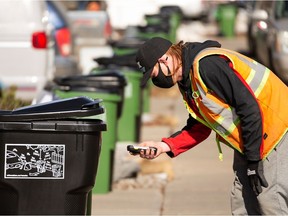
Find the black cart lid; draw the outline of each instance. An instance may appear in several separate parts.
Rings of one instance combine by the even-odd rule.
[[[127,81],[124,75],[118,71],[116,70],[109,70],[111,71],[100,72],[96,74],[82,75],[74,76],[70,76],[58,78],[57,77],[54,81],[57,85],[62,86],[64,86],[72,88],[87,87],[85,88],[91,87],[101,89],[122,89],[127,85]]]
[[[104,113],[104,108],[100,104],[102,101],[102,99],[92,99],[87,97],[81,96],[82,97],[77,97],[57,100],[49,102],[28,106],[22,107],[11,111],[7,111],[1,110],[0,113],[0,121],[22,121],[35,120],[60,119],[76,117],[83,117],[96,115]]]
[[[124,67],[129,67],[137,70],[138,73],[139,71],[139,67],[136,62],[136,52],[131,53],[133,54],[119,55],[115,55],[111,57],[104,57],[94,58],[93,60],[99,64],[100,65],[106,66],[113,65]]]

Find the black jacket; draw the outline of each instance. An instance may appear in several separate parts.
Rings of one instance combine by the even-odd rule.
[[[257,161],[261,159],[260,154],[260,148],[262,140],[262,124],[261,113],[257,102],[254,97],[235,73],[229,65],[229,61],[217,55],[209,56],[202,59],[199,64],[200,75],[206,86],[228,104],[235,108],[237,114],[240,118],[241,122],[242,135],[244,143],[244,154],[248,160]],[[194,100],[191,96],[191,81],[189,78],[189,72],[192,67],[192,64],[196,55],[202,50],[208,47],[220,47],[221,45],[215,41],[207,41],[203,43],[186,43],[183,49],[183,54],[182,58],[183,64],[182,66],[183,70],[183,80],[178,83],[179,88],[186,93],[190,100]],[[189,115],[186,126],[181,130],[191,130],[195,124],[201,124]],[[172,137],[176,137],[181,131],[172,135]]]

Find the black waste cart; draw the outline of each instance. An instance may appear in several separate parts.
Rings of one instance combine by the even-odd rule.
[[[0,163],[0,214],[35,215],[83,215],[92,210],[87,208],[89,204],[89,195],[95,183],[99,156],[101,148],[101,133],[106,130],[106,123],[101,120],[95,119],[86,119],[85,116],[97,115],[104,113],[104,109],[101,105],[101,99],[92,100],[86,97],[75,97],[24,107],[10,111],[0,111],[0,152],[1,156]]]

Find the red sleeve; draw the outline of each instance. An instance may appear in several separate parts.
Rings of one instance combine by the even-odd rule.
[[[188,130],[182,130],[177,136],[173,137],[166,138],[162,138],[162,141],[169,145],[171,152],[166,153],[171,157],[175,157],[184,152],[192,148],[203,141],[210,135],[211,131],[211,129],[200,123],[194,125]]]

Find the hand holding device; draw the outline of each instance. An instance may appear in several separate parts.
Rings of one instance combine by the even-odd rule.
[[[153,147],[149,147],[137,146],[133,145],[129,145],[128,144],[127,149],[130,153],[134,155],[139,154],[140,154],[140,153],[143,149],[145,154],[146,154],[146,151],[150,151],[149,153],[150,155],[153,151],[153,153],[155,156],[157,152],[157,148]]]

